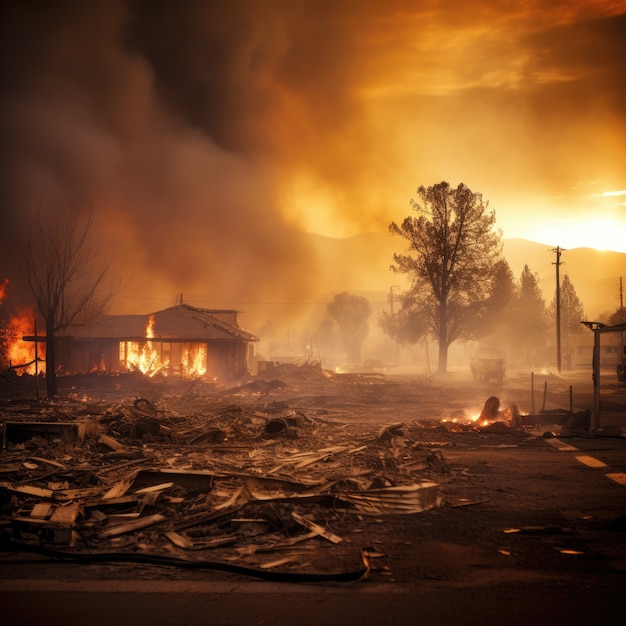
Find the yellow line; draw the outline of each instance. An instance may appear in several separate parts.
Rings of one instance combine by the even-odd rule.
[[[604,468],[608,467],[605,463],[595,458],[588,455],[581,455],[574,458],[588,467],[597,468]],[[545,441],[550,444],[558,450],[563,451],[580,451],[579,449],[555,438],[556,439],[546,439]],[[616,473],[606,473],[605,476],[623,486],[626,486],[626,473],[618,472]]]
[[[626,474],[624,473],[607,473],[606,476],[619,484],[623,486],[626,486]]]
[[[558,439],[554,438],[544,440],[549,444],[558,450],[563,451],[579,451],[579,449],[564,442]]]
[[[593,457],[586,455],[582,455],[584,456],[580,456],[574,457],[579,461],[584,464],[590,467],[600,468],[601,467],[607,467],[607,465],[601,461]]]

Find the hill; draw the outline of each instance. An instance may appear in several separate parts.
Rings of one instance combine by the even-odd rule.
[[[582,303],[589,318],[595,321],[601,316],[613,313],[620,305],[620,277],[626,276],[626,253],[603,251],[587,248],[565,249],[561,255],[560,276],[568,275]],[[504,239],[504,255],[517,279],[520,275],[526,263],[533,272],[538,274],[546,303],[551,302],[554,296],[556,281],[556,255],[554,248],[522,239]]]
[[[393,286],[406,284],[405,278],[390,271],[394,253],[403,251],[403,241],[386,233],[366,233],[343,239],[327,237],[310,233],[311,243],[318,256],[318,297],[324,299],[339,291],[348,291],[362,293],[373,299],[384,301]],[[568,275],[591,320],[613,312],[620,306],[620,276],[626,276],[626,253],[600,251],[588,248],[578,248],[562,251],[561,259],[560,276]],[[547,304],[553,300],[556,281],[556,253],[545,245],[522,239],[503,239],[503,253],[517,280],[526,265],[537,275]]]

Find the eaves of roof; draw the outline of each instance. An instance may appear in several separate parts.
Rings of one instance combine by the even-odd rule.
[[[147,315],[112,315],[103,317],[98,323],[87,326],[73,328],[64,333],[58,333],[59,337],[64,336],[80,339],[115,339],[121,341],[143,341],[147,339],[196,342],[252,342],[260,340],[256,336],[234,325],[218,319],[207,311],[182,304]]]

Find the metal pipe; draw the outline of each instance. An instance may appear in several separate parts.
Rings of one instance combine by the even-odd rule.
[[[600,330],[598,326],[593,329],[594,333],[593,367],[594,406],[594,431],[599,430],[600,424]]]

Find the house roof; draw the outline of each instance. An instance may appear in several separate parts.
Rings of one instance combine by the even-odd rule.
[[[229,323],[217,317],[223,311],[197,308],[186,304],[180,304],[170,308],[145,315],[113,315],[105,316],[95,324],[89,326],[73,328],[64,334],[58,334],[76,338],[105,339],[116,339],[122,341],[145,341],[150,330],[150,340],[170,340],[186,342],[251,342],[260,340],[256,336],[240,328],[235,319],[235,324]],[[233,314],[237,312],[227,311]]]

